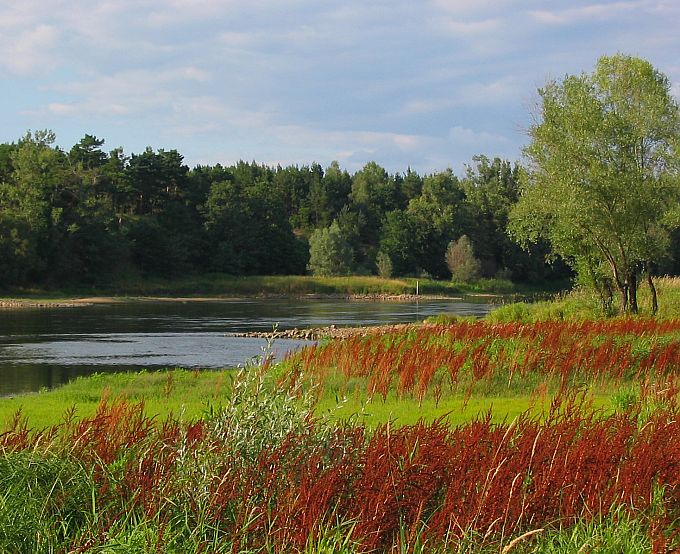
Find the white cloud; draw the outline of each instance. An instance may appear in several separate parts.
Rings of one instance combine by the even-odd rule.
[[[258,130],[263,131],[273,124],[273,114],[265,108],[259,111],[231,105],[225,101],[216,97],[206,96],[184,96],[177,99],[173,104],[174,116],[172,122],[180,121],[180,126],[185,127],[187,121],[194,121],[197,129],[202,129],[204,133],[209,127],[216,128],[222,128],[226,127],[247,130]]]
[[[53,68],[56,63],[54,50],[60,34],[54,26],[40,24],[22,31],[13,36],[4,35],[0,41],[3,55],[0,59],[0,64],[3,64],[15,73],[24,74],[39,71],[46,71]]]
[[[164,27],[181,24],[193,21],[208,20],[223,16],[233,9],[238,2],[223,1],[217,0],[166,0],[160,1],[152,2],[147,17],[147,21],[151,26],[158,27]]]
[[[391,0],[328,2],[297,0],[24,0],[0,2],[0,71],[11,80],[0,113],[10,140],[27,129],[53,125],[79,137],[95,123],[103,137],[109,128],[120,134],[115,140],[134,150],[134,139],[144,134],[145,146],[159,137],[179,140],[176,147],[208,162],[223,161],[229,152],[260,161],[288,159],[292,163],[338,159],[359,166],[370,159],[397,168],[407,166],[438,169],[476,153],[513,154],[512,126],[527,117],[523,101],[548,76],[590,70],[595,56],[629,47],[664,71],[676,66],[680,5],[674,0],[561,0],[528,3],[517,0]],[[680,70],[669,72],[675,96],[680,96]],[[201,155],[203,150],[216,152],[212,159]]]
[[[73,105],[64,103],[48,103],[47,110],[51,113],[57,115],[67,115],[71,114],[75,112],[77,108]]]
[[[453,126],[449,132],[449,136],[456,144],[464,144],[470,146],[474,146],[494,144],[498,143],[502,144],[506,144],[510,142],[508,138],[498,134],[481,131],[477,131],[460,126]]]
[[[419,98],[409,100],[405,103],[400,111],[401,114],[408,115],[418,115],[438,112],[450,108],[456,104],[453,98]]]
[[[269,132],[278,139],[288,144],[294,144],[302,146],[317,145],[322,145],[326,148],[336,149],[340,153],[344,149],[349,152],[348,146],[373,152],[385,147],[396,148],[405,152],[409,152],[421,147],[428,141],[428,137],[392,132],[380,132],[360,130],[341,131],[325,130],[319,130],[298,125],[276,125],[269,128]]]
[[[42,111],[57,116],[99,117],[128,115],[137,117],[172,110],[183,94],[182,90],[189,83],[204,84],[212,79],[207,72],[192,66],[187,66],[157,71],[132,70],[106,75],[93,75],[90,79],[71,82],[60,82],[45,89],[53,96],[65,95],[76,99],[68,101],[50,101],[44,109],[31,110],[37,115]]]
[[[486,13],[506,13],[511,10],[513,4],[522,4],[516,0],[431,0],[430,4],[436,9],[460,15]]]
[[[229,48],[242,48],[254,45],[259,36],[253,32],[237,31],[226,31],[219,34],[217,38],[220,44]]]
[[[457,89],[454,97],[456,105],[471,106],[479,106],[495,104],[501,104],[511,99],[516,100],[522,93],[524,84],[519,82],[518,78],[513,76],[508,76],[487,82],[468,82]]]
[[[584,6],[559,10],[530,10],[528,13],[532,18],[541,23],[555,25],[565,25],[584,20],[603,19],[610,20],[615,19],[624,12],[630,13],[632,11],[647,7],[650,3],[643,1],[636,2],[621,2],[592,4]]]
[[[439,27],[458,36],[466,37],[476,35],[485,35],[493,32],[497,30],[501,27],[501,20],[496,18],[470,21],[463,21],[451,18],[442,18],[437,20]]]
[[[451,91],[446,97],[428,97],[414,98],[406,101],[398,112],[401,115],[418,115],[431,113],[444,112],[459,107],[473,107],[497,105],[513,101],[520,97],[525,90],[525,85],[518,76],[509,76],[486,82],[472,82],[468,79],[464,81],[458,86],[454,84],[449,84]]]

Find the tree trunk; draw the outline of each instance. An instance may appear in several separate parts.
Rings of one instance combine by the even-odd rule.
[[[615,284],[619,292],[620,302],[620,313],[623,314],[627,312],[628,306],[628,290],[627,283],[621,279],[621,276],[617,267],[615,263],[611,260],[610,265],[611,266]]]
[[[658,311],[658,303],[657,292],[653,280],[650,267],[650,264],[646,264],[646,273],[647,283],[649,287],[651,295],[652,303],[652,315],[656,315]]]
[[[631,313],[636,314],[638,313],[637,292],[637,276],[634,270],[629,273],[628,284],[628,291],[630,310]]]
[[[613,291],[611,285],[610,279],[605,279],[600,283],[596,283],[596,288],[600,297],[601,305],[604,311],[606,312],[610,310],[612,305],[613,299]]]
[[[627,284],[617,281],[617,287],[619,291],[620,303],[620,310],[621,314],[627,313],[628,309],[628,288]]]
[[[611,284],[611,280],[607,279],[604,285],[604,290],[606,306],[607,311],[610,311],[612,307],[614,295]]]

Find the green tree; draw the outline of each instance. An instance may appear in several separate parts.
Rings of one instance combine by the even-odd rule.
[[[680,193],[678,189],[680,125],[678,106],[671,95],[669,80],[645,60],[622,55],[599,58],[594,73],[566,77],[561,81],[552,81],[539,91],[541,100],[538,121],[530,129],[531,142],[525,151],[529,164],[520,200],[511,213],[510,231],[523,244],[543,238],[549,239],[554,251],[569,261],[582,278],[593,277],[600,289],[614,288],[618,292],[620,311],[637,312],[637,283],[640,270],[645,268],[654,298],[655,292],[650,272],[653,263],[658,261],[668,249],[668,229],[674,225],[666,215],[680,203]]]
[[[8,182],[11,178],[13,171],[12,156],[17,147],[17,145],[13,143],[4,143],[0,145],[0,183],[4,182]]]
[[[289,223],[282,194],[271,186],[271,174],[262,173],[254,182],[230,180],[216,182],[212,184],[204,209],[206,221],[205,225],[211,248],[210,267],[215,270],[236,274],[295,274],[304,272],[306,261],[306,246],[295,237]]]
[[[352,188],[352,179],[347,171],[341,170],[337,161],[333,161],[326,169],[322,182],[327,199],[331,218],[335,218],[346,204]]]
[[[392,276],[393,266],[392,262],[389,256],[384,251],[379,251],[376,257],[376,268],[380,277],[384,279],[388,279]]]
[[[467,226],[468,217],[464,201],[465,195],[457,177],[449,170],[425,177],[421,195],[410,201],[406,214],[410,223],[416,248],[415,258],[417,266],[436,278],[447,277],[448,271],[445,262],[445,252],[449,242],[460,235]]]
[[[0,185],[0,247],[2,275],[0,279],[8,284],[19,284],[40,279],[46,267],[45,256],[49,251],[49,239],[53,224],[61,219],[61,210],[53,208],[55,196],[59,194],[58,190],[63,166],[63,154],[52,146],[55,140],[54,132],[46,131],[27,132],[10,154],[12,172],[7,180]]]
[[[101,149],[105,141],[87,133],[77,144],[73,146],[69,153],[69,161],[74,164],[79,164],[89,170],[103,166],[107,160],[107,155]]]
[[[381,230],[380,243],[380,252],[384,253],[391,261],[394,274],[399,275],[414,274],[417,270],[417,258],[419,251],[419,246],[416,240],[416,228],[407,212],[400,210],[394,210],[386,214]]]
[[[405,175],[401,176],[398,181],[402,197],[404,200],[406,205],[412,199],[416,198],[421,194],[423,185],[423,179],[409,167]]]
[[[397,209],[400,205],[400,189],[394,178],[389,175],[384,168],[374,162],[369,162],[353,176],[348,211],[354,215],[340,215],[340,224],[343,229],[347,228],[347,221],[354,221],[356,231],[346,233],[352,242],[356,257],[357,263],[370,270],[373,265],[378,245],[381,224],[385,213]]]
[[[309,240],[310,249],[309,247],[310,257],[308,267],[312,274],[318,276],[346,275],[350,273],[353,254],[351,248],[343,236],[338,223],[334,221],[329,227],[318,229],[312,234]]]
[[[451,241],[447,247],[445,257],[446,263],[452,275],[452,279],[456,281],[471,282],[479,279],[481,267],[479,260],[475,256],[471,241],[467,235],[463,235],[456,241]]]
[[[206,200],[207,188],[200,188],[204,183],[199,179],[190,179],[189,168],[184,164],[182,155],[175,150],[154,152],[150,147],[141,154],[131,156],[124,168],[124,177],[118,180],[118,190],[132,192],[125,204],[130,211],[125,219],[124,231],[131,244],[131,252],[134,263],[145,272],[165,274],[177,273],[193,269],[205,263],[207,247],[203,224],[202,207]]]

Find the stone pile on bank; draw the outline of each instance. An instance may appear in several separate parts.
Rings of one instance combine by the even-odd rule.
[[[12,309],[35,308],[70,308],[84,305],[83,303],[71,302],[48,301],[28,300],[0,300],[0,309]]]
[[[376,333],[384,333],[405,328],[413,324],[395,324],[388,325],[365,327],[339,327],[332,325],[324,327],[310,328],[296,328],[263,332],[259,331],[255,331],[239,333],[230,333],[229,336],[238,337],[254,338],[306,340],[314,341],[324,339],[342,339],[357,336],[365,336]]]

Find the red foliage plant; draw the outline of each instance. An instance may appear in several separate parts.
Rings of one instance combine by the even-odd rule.
[[[182,521],[207,521],[224,543],[249,547],[268,545],[280,551],[304,550],[307,541],[335,522],[353,522],[353,537],[367,550],[386,551],[399,539],[399,529],[422,529],[424,540],[445,541],[473,531],[493,542],[530,530],[607,514],[613,507],[626,506],[640,513],[655,511],[656,519],[650,530],[658,544],[672,539],[667,526],[680,517],[680,413],[672,401],[645,419],[635,412],[606,416],[573,399],[554,404],[546,420],[525,415],[508,424],[493,424],[489,415],[452,429],[443,420],[395,428],[386,424],[371,432],[361,427],[345,425],[323,434],[311,418],[306,429],[291,434],[279,447],[264,450],[252,464],[238,463],[228,445],[218,443],[201,421],[186,426],[169,419],[162,426],[145,417],[137,405],[103,404],[95,416],[50,432],[30,433],[18,424],[1,436],[3,453],[46,450],[75,459],[91,469],[97,488],[98,528],[82,535],[89,545],[117,521],[134,512],[169,525],[171,513],[180,508],[187,512]],[[209,460],[207,481],[192,467],[202,459]]]
[[[500,374],[507,375],[508,381],[534,373],[558,379],[563,393],[574,378],[580,375],[592,379],[616,379],[630,378],[640,382],[652,377],[675,378],[680,374],[680,320],[616,319],[617,320],[573,322],[551,321],[528,324],[515,323],[493,324],[482,322],[418,326],[381,335],[374,333],[307,347],[289,358],[293,365],[298,364],[303,372],[321,374],[337,370],[348,379],[354,377],[367,377],[369,394],[386,397],[395,381],[397,394],[402,395],[413,392],[421,401],[432,383],[440,387],[441,380],[434,380],[438,374],[447,375],[452,390],[465,378],[470,389],[476,382],[492,379]]]

